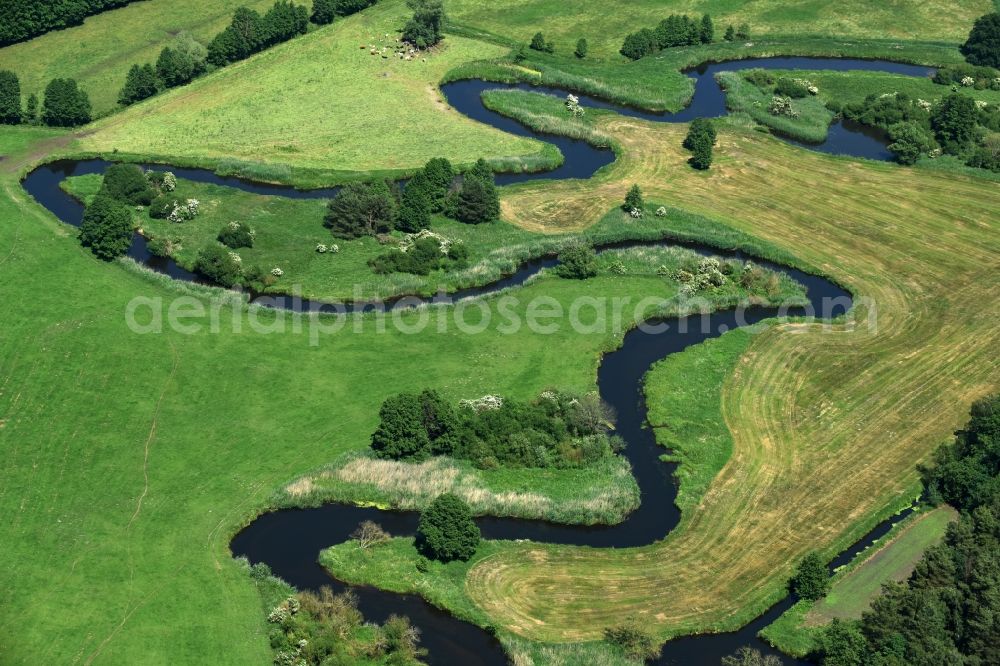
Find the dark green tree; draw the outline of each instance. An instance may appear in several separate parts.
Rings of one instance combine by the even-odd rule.
[[[433,158],[425,164],[423,171],[428,180],[431,187],[429,191],[432,198],[433,210],[437,212],[442,210],[444,202],[457,174],[449,160],[445,158]]]
[[[575,47],[574,54],[577,58],[582,59],[586,57],[588,50],[588,44],[586,38],[580,38],[577,42]]]
[[[167,87],[172,87],[182,85],[193,79],[199,71],[199,65],[193,57],[187,53],[172,48],[168,46],[161,50],[156,63],[156,72],[163,84]]]
[[[158,89],[157,75],[152,66],[148,64],[143,65],[133,64],[127,74],[125,83],[119,93],[118,103],[124,107],[156,95]]]
[[[430,48],[440,42],[443,37],[442,28],[445,17],[444,9],[441,0],[407,0],[407,5],[414,10],[414,14],[404,27],[403,32],[403,39],[420,49]]]
[[[634,209],[642,211],[644,208],[645,204],[641,189],[638,184],[633,184],[626,195],[622,208],[627,212],[629,212]]]
[[[693,152],[693,154],[688,163],[694,168],[700,170],[706,170],[710,168],[713,156],[713,148],[717,135],[712,121],[705,118],[698,118],[691,123],[688,133],[683,143],[683,147]]]
[[[416,536],[416,544],[421,553],[427,557],[445,562],[456,560],[467,560],[474,555],[480,540],[480,530],[473,520],[471,511],[466,503],[453,494],[447,493],[439,496],[421,513]]]
[[[23,121],[29,123],[35,123],[38,119],[39,103],[37,95],[35,93],[31,93],[28,97],[25,108],[25,111]]]
[[[133,217],[129,209],[122,203],[110,197],[98,194],[85,209],[80,228],[80,238],[82,245],[89,248],[97,257],[109,261],[125,254],[131,245],[134,231]]]
[[[825,596],[829,588],[829,572],[825,563],[818,553],[812,552],[803,559],[790,582],[791,589],[800,599],[817,600]]]
[[[865,638],[856,622],[844,621],[836,617],[831,624],[824,629],[820,637],[818,650],[824,666],[864,666],[870,662]]]
[[[85,92],[78,88],[76,81],[72,79],[57,78],[50,81],[45,90],[42,113],[43,123],[52,126],[71,127],[85,124],[91,120],[91,106],[89,98]]]
[[[910,165],[915,164],[921,156],[926,156],[936,145],[934,139],[918,124],[914,122],[900,122],[889,127],[888,136],[891,142],[888,146],[889,150],[893,152],[899,164]]]
[[[333,22],[337,15],[335,9],[337,3],[336,0],[313,0],[312,11],[310,18],[312,22],[318,25],[325,25]]]
[[[533,37],[529,45],[532,50],[549,53],[554,53],[554,46],[551,42],[547,42],[541,32],[537,32]]]
[[[195,270],[215,283],[229,288],[241,285],[244,279],[242,266],[232,255],[230,250],[216,243],[212,242],[201,250],[196,260]]]
[[[384,180],[368,183],[347,183],[336,196],[329,201],[324,223],[337,238],[351,239],[366,236],[371,236],[389,231],[395,219],[397,203],[389,186]]]
[[[307,31],[309,21],[307,8],[302,5],[297,5],[287,0],[278,0],[261,18],[262,43],[260,48],[265,48],[288,40]]]
[[[710,15],[706,13],[702,17],[699,36],[701,43],[706,44],[714,42],[714,25]]]
[[[989,13],[976,20],[967,40],[961,47],[961,51],[969,63],[974,65],[1000,68],[1000,13]]]
[[[0,124],[17,124],[22,121],[21,102],[21,91],[18,77],[14,72],[7,70],[0,70]]]
[[[244,7],[240,7],[235,11],[231,24],[216,36],[209,45],[207,58],[210,63],[220,67],[232,62],[241,60],[258,51],[264,47],[267,36],[260,14],[254,10]]]
[[[422,406],[419,397],[413,394],[404,393],[386,398],[380,409],[380,423],[371,438],[371,447],[378,457],[400,460],[419,460],[427,457],[430,444],[430,439],[424,426]]]
[[[736,38],[742,40],[746,40],[750,38],[750,27],[748,23],[741,23],[737,29],[735,35]]]
[[[735,31],[734,27],[730,24],[727,28],[724,35],[724,40],[728,42],[732,42],[736,39]]]
[[[567,279],[584,279],[596,276],[598,271],[597,257],[593,247],[585,244],[577,244],[560,253],[558,258],[559,262],[555,269],[556,274]]]
[[[434,187],[424,171],[420,171],[408,182],[403,192],[396,220],[396,228],[402,231],[413,233],[429,227],[430,225]]]
[[[455,215],[458,220],[466,223],[475,224],[493,221],[499,218],[499,197],[492,179],[488,180],[466,175],[458,195],[455,207]]]
[[[151,203],[156,194],[142,171],[138,166],[130,164],[114,164],[105,171],[101,188],[99,193],[126,204],[147,206]]]
[[[647,55],[654,53],[657,49],[657,40],[653,31],[648,29],[644,29],[634,33],[628,34],[620,50],[622,55],[632,60],[637,60]]]
[[[978,114],[975,101],[972,97],[958,93],[952,93],[944,98],[932,111],[930,121],[936,137],[946,152],[953,153],[960,153],[969,145],[975,136]]]

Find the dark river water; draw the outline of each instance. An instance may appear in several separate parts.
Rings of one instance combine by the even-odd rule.
[[[675,464],[660,461],[662,452],[646,423],[646,408],[641,392],[643,376],[654,362],[730,330],[779,315],[810,315],[828,319],[849,310],[851,295],[834,283],[800,271],[755,259],[756,263],[786,273],[807,287],[810,307],[781,310],[760,307],[711,314],[706,325],[681,326],[678,320],[664,321],[664,327],[635,329],[625,335],[620,349],[604,355],[598,373],[599,394],[618,412],[616,428],[627,444],[624,454],[630,461],[641,492],[641,505],[620,524],[612,526],[574,526],[518,519],[483,517],[477,520],[485,539],[528,539],[540,542],[622,548],[649,544],[664,538],[681,518],[676,506]],[[313,509],[282,510],[260,516],[231,540],[232,552],[253,562],[266,562],[274,573],[300,589],[314,589],[326,584],[341,590],[346,586],[330,577],[316,562],[319,550],[346,540],[361,520],[375,520],[395,536],[415,533],[418,514],[332,504]],[[498,641],[483,630],[435,608],[414,595],[401,595],[354,585],[365,619],[382,622],[391,614],[406,614],[422,631],[422,644],[429,649],[430,664],[497,665],[508,663]],[[716,117],[726,114],[724,94],[714,80],[714,73],[760,67],[774,69],[875,70],[915,76],[931,75],[929,68],[878,61],[804,58],[773,58],[704,65],[687,73],[695,80],[695,94],[689,107],[675,114],[657,114],[618,106],[587,96],[580,96],[582,105],[612,109],[622,114],[663,122],[686,122],[698,117]],[[511,86],[474,80],[450,83],[442,87],[453,107],[470,117],[514,134],[536,138],[556,144],[566,158],[562,166],[546,173],[498,174],[498,185],[536,179],[587,178],[614,159],[613,153],[564,137],[542,135],[483,107],[480,96],[487,89],[514,88],[565,95],[565,91],[524,85]],[[786,598],[737,632],[685,637],[668,642],[657,664],[714,664],[743,645],[751,645],[790,664],[803,662],[778,654],[755,635],[791,605],[794,599]],[[83,206],[60,189],[59,183],[69,176],[103,172],[111,162],[94,160],[60,160],[34,169],[22,183],[29,194],[66,223],[80,225]],[[882,135],[867,129],[837,122],[824,143],[804,146],[812,150],[883,160],[890,158]],[[305,191],[217,175],[207,170],[144,165],[153,169],[170,169],[180,178],[229,186],[250,192],[298,198],[330,198],[338,188]],[[199,281],[199,277],[167,259],[150,255],[143,237],[137,234],[128,255],[151,268],[181,280]],[[492,284],[459,292],[457,296],[475,296],[518,285],[557,260],[548,256],[527,262],[516,272]],[[830,564],[841,567],[905,516],[905,512],[881,524]],[[330,306],[278,297],[268,304],[300,310],[319,309]],[[745,255],[699,246],[689,246],[701,253],[742,259]]]

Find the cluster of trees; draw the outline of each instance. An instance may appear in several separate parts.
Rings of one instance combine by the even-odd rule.
[[[80,242],[100,258],[109,261],[125,254],[131,245],[135,224],[132,211],[134,207],[148,205],[157,194],[156,188],[138,166],[127,164],[116,164],[109,167],[105,172],[100,190],[85,210],[80,228]]]
[[[0,47],[29,39],[49,31],[81,24],[86,17],[114,8],[126,5],[135,0],[4,0],[2,16],[0,16]]]
[[[966,42],[961,46],[961,51],[969,63],[973,65],[1000,68],[1000,13],[990,13],[979,18],[975,23]]]
[[[318,25],[330,24],[335,18],[347,16],[358,12],[375,4],[376,0],[313,0],[313,10],[311,16],[312,22]]]
[[[421,513],[416,534],[415,544],[417,548],[425,557],[445,562],[457,560],[466,561],[476,553],[481,537],[480,530],[474,521],[469,506],[454,494],[446,493],[439,496]]]
[[[579,467],[613,455],[620,445],[619,440],[608,435],[608,427],[614,415],[595,393],[579,396],[550,390],[533,402],[500,399],[496,397],[455,408],[432,389],[418,394],[403,393],[386,399],[380,410],[380,422],[371,439],[371,446],[377,457],[418,462],[436,454],[470,460],[480,468],[511,467]]]
[[[287,0],[279,0],[262,16],[253,9],[241,7],[236,10],[230,25],[214,37],[207,47],[207,58],[210,63],[219,67],[248,57],[275,44],[283,42],[306,32],[308,27],[309,13],[305,6],[295,4]]]
[[[350,239],[381,234],[395,229],[412,234],[430,226],[432,213],[441,213],[463,222],[474,224],[496,220],[499,216],[499,199],[492,170],[482,158],[464,175],[460,188],[453,187],[456,173],[449,161],[443,158],[433,158],[402,188],[390,182],[348,183],[328,204],[324,223],[337,238]]]
[[[46,87],[41,112],[41,121],[50,126],[69,127],[85,124],[91,120],[91,104],[88,96],[73,79],[55,78]],[[25,107],[22,110],[21,89],[19,79],[14,72],[7,70],[0,70],[0,124],[36,123],[39,119],[39,102],[35,93],[29,96]]]
[[[959,522],[950,526],[943,543],[928,549],[906,583],[889,582],[859,622],[836,621],[824,631],[816,658],[825,666],[859,666],[871,664],[909,664],[915,666],[937,666],[941,664],[991,664],[1000,663],[1000,554],[1000,400],[1000,396],[993,395],[974,404],[967,427],[956,434],[955,443],[939,450],[933,467],[921,471],[930,496],[948,501],[962,512]]]
[[[443,38],[443,24],[445,20],[444,8],[441,0],[407,0],[407,4],[414,12],[412,17],[404,26],[402,36],[403,40],[412,44],[419,49],[424,49],[437,45]]]
[[[329,586],[322,586],[317,592],[301,591],[283,600],[269,612],[269,642],[275,653],[275,664],[300,664],[308,666],[354,663],[360,660],[407,666],[422,664],[421,658],[427,653],[419,644],[420,632],[405,616],[392,615],[381,625],[367,623],[358,608],[358,597],[350,589],[337,595]],[[267,593],[274,588],[285,588],[285,584],[276,582],[267,564],[259,563],[250,567],[250,575],[258,587]]]
[[[133,64],[127,74],[125,83],[119,94],[118,101],[120,105],[126,106],[150,97],[164,89],[185,84],[207,71],[207,49],[186,32],[181,32],[175,39],[172,44],[162,49],[155,64]]]
[[[922,157],[939,151],[963,159],[968,165],[1000,172],[1000,105],[981,105],[969,96],[957,92],[951,93],[934,105],[901,92],[889,95],[870,95],[862,102],[843,106],[842,114],[861,123],[886,129],[892,142],[889,147],[895,154],[899,163],[912,164]]]
[[[933,82],[944,85],[960,85],[978,90],[992,89],[1000,91],[1000,69],[986,66],[977,66],[969,64],[960,64],[940,67],[933,77]]]
[[[674,14],[660,22],[655,29],[646,28],[634,33],[627,35],[619,52],[629,59],[636,60],[666,48],[711,43],[714,39],[714,26],[710,15],[706,14],[699,21],[688,16]]]
[[[694,168],[700,170],[708,170],[712,164],[713,154],[713,148],[717,137],[717,133],[711,120],[704,118],[697,118],[691,124],[682,146],[693,153],[687,162]]]

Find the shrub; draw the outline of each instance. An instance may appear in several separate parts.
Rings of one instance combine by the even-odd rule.
[[[374,521],[366,520],[360,523],[358,527],[350,536],[353,540],[357,541],[359,546],[363,549],[367,549],[387,542],[392,536]]]
[[[551,42],[547,42],[541,32],[537,32],[533,37],[529,45],[530,48],[537,51],[548,53],[554,53],[554,46]]]
[[[614,627],[609,627],[604,630],[604,636],[605,640],[619,647],[630,660],[645,661],[658,658],[661,652],[661,644],[642,628],[640,621],[635,617],[622,624]]]
[[[633,184],[626,195],[623,206],[624,210],[629,211],[636,209],[641,210],[644,208],[645,204],[641,189],[638,184]]]
[[[922,156],[926,155],[936,147],[934,140],[919,124],[911,122],[893,124],[889,129],[888,133],[891,143],[887,146],[895,155],[898,162],[905,165],[912,165]]]
[[[100,193],[127,204],[149,206],[154,199],[155,192],[143,172],[138,166],[130,164],[114,164],[106,170],[103,179]]]
[[[724,35],[724,40],[728,42],[732,42],[736,39],[734,26],[730,24],[727,28]]]
[[[216,283],[226,287],[232,287],[242,284],[243,276],[241,263],[234,255],[221,245],[211,243],[201,250],[195,262],[195,270],[199,273]]]
[[[648,29],[644,29],[637,32],[627,35],[619,52],[624,56],[632,60],[637,60],[647,55],[654,53],[657,49],[657,42],[656,37],[653,31]]]
[[[960,49],[969,64],[1000,68],[1000,13],[991,13],[983,16],[976,20],[967,40]]]
[[[423,406],[424,396],[403,393],[386,399],[379,410],[380,424],[371,437],[371,447],[378,457],[400,460],[421,460],[427,457],[431,442],[424,418]]]
[[[746,40],[750,38],[750,27],[748,23],[741,23],[737,29],[735,35],[736,38],[742,40]]]
[[[78,88],[76,81],[72,79],[57,78],[50,81],[45,90],[42,112],[42,119],[44,123],[51,126],[70,127],[86,124],[91,120],[91,106],[89,98],[85,92]]]
[[[403,28],[402,38],[419,49],[426,49],[439,43],[443,37],[442,26],[445,19],[444,9],[441,0],[407,0],[407,5],[414,10],[413,16]]]
[[[764,89],[768,89],[775,84],[775,80],[771,73],[767,70],[759,68],[754,68],[744,72],[743,77],[745,80],[758,87]]]
[[[774,96],[771,101],[769,107],[769,111],[772,115],[789,117],[793,118],[798,117],[799,113],[793,108],[791,97]]]
[[[567,279],[584,279],[596,276],[598,271],[598,266],[596,253],[590,245],[579,244],[564,250],[559,256],[559,262],[555,269],[556,274]]]
[[[100,258],[109,261],[125,254],[131,245],[134,231],[133,215],[126,205],[100,192],[85,209],[80,228],[80,239],[83,246],[89,247],[94,254]]]
[[[148,212],[149,216],[154,219],[165,219],[170,215],[174,208],[175,200],[171,197],[164,194],[154,198],[149,205]]]
[[[395,218],[397,204],[388,184],[383,180],[370,183],[347,183],[328,204],[324,222],[335,237],[350,239],[373,235],[391,230]]]
[[[817,600],[825,596],[829,588],[829,572],[825,563],[818,553],[812,552],[805,557],[799,565],[797,570],[790,582],[790,588],[795,595],[802,599],[811,600]]]
[[[228,224],[219,231],[218,240],[225,245],[233,249],[237,249],[243,247],[252,248],[255,238],[255,233],[253,229],[239,222],[233,221]]]
[[[447,268],[463,268],[467,260],[467,250],[463,244],[453,244],[446,248],[442,248],[442,243],[434,237],[426,237],[418,240],[405,252],[397,249],[369,260],[369,264],[376,273],[391,273],[396,272],[426,275],[435,270]]]
[[[20,123],[22,119],[21,104],[21,91],[18,77],[15,73],[7,70],[0,70],[0,124],[16,124]]]
[[[580,38],[577,42],[575,47],[574,54],[577,58],[582,59],[586,57],[588,50],[588,44],[586,38]]]
[[[480,531],[474,522],[468,505],[455,495],[447,493],[437,497],[421,514],[416,536],[417,547],[426,557],[444,562],[456,560],[467,560],[474,555],[480,540]]]
[[[795,79],[786,77],[782,77],[777,80],[775,92],[778,95],[795,99],[805,98],[809,95],[808,84],[802,81]]]

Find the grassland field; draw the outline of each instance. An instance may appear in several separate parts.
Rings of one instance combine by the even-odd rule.
[[[507,46],[456,36],[425,62],[382,60],[357,47],[399,27],[406,10],[393,0],[101,120],[78,133],[32,128],[2,128],[0,141],[0,290],[9,314],[0,345],[0,507],[6,567],[0,573],[0,658],[9,663],[266,663],[271,657],[257,593],[227,549],[230,536],[293,480],[365,445],[386,395],[433,385],[452,400],[496,392],[527,399],[552,386],[591,390],[600,353],[619,343],[614,335],[461,334],[377,335],[371,321],[311,346],[302,333],[254,334],[241,304],[223,307],[243,325],[243,333],[135,335],[125,326],[124,307],[135,296],[168,298],[186,291],[159,278],[96,261],[65,226],[28,198],[18,183],[27,168],[56,155],[112,151],[210,164],[224,159],[261,160],[334,180],[360,171],[412,169],[437,154],[465,164],[483,155],[526,165],[545,157],[540,143],[502,134],[461,117],[442,102],[436,84],[453,68],[503,57]],[[656,366],[646,387],[659,437],[685,462],[681,528],[651,547],[610,551],[529,544],[487,544],[472,564],[432,573],[416,592],[441,595],[442,604],[534,650],[598,638],[603,628],[637,613],[659,637],[737,627],[779,596],[796,561],[809,549],[833,555],[917,493],[914,466],[959,425],[971,400],[998,388],[996,272],[1000,265],[1000,193],[975,177],[816,155],[735,126],[723,126],[712,171],[692,172],[680,147],[685,128],[595,113],[577,128],[606,136],[620,153],[616,163],[588,181],[529,184],[505,189],[501,203],[510,234],[575,234],[597,226],[632,183],[690,217],[672,216],[678,235],[748,238],[831,277],[868,301],[858,307],[862,320],[877,306],[877,329],[841,327],[831,334],[803,322],[778,324],[749,339],[734,333]],[[29,63],[29,81],[77,72],[91,93],[161,47],[148,24],[209,35],[228,18],[231,6],[210,17],[197,5],[151,0],[91,18],[84,25],[0,50],[0,67]],[[712,11],[718,25],[745,19],[759,32],[835,32],[853,45],[811,42],[819,50],[868,49],[867,37],[890,34],[906,49],[944,63],[973,19],[990,4],[903,3],[890,9],[857,1],[833,10],[808,2],[796,10],[763,0],[736,11],[732,3],[671,4],[671,11]],[[451,20],[522,41],[539,28],[560,47],[588,27],[595,55],[611,62],[623,34],[663,13],[648,2],[632,3],[634,15],[582,11],[580,5],[525,1],[506,13],[470,0],[454,0]],[[658,275],[600,276],[583,284],[543,276],[518,296],[546,295],[564,304],[582,293],[633,297],[670,291]],[[399,589],[418,585],[406,576],[377,578],[406,565],[412,551],[400,540],[367,566],[345,558],[345,575]],[[70,43],[94,40],[102,21],[124,26],[120,38],[101,40],[89,66]],[[687,400],[666,398],[680,370],[704,379]],[[783,52],[810,51],[807,41],[787,39]],[[721,47],[720,52],[762,53],[758,47]]]

